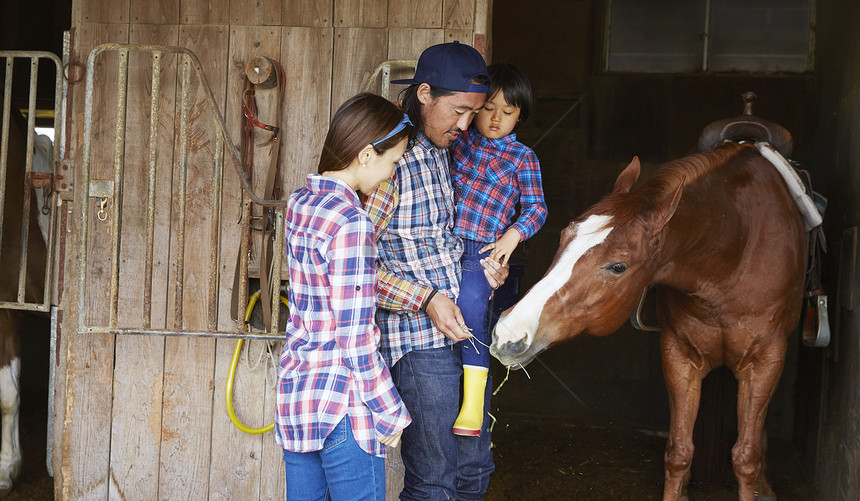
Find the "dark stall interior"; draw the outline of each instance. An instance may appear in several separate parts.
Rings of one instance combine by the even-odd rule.
[[[755,114],[784,126],[794,135],[794,159],[809,169],[816,116],[814,73],[804,70],[799,72],[702,71],[701,64],[688,71],[659,72],[660,59],[648,67],[637,61],[633,71],[609,71],[606,67],[608,31],[613,27],[631,32],[618,34],[616,43],[634,45],[637,51],[659,50],[663,33],[632,40],[625,39],[642,35],[643,27],[675,22],[677,17],[697,18],[698,12],[667,13],[653,3],[644,11],[629,2],[612,2],[626,10],[613,16],[609,2],[573,1],[544,1],[539,9],[524,9],[521,2],[498,0],[494,3],[493,60],[516,64],[530,77],[537,101],[533,119],[519,127],[518,138],[534,149],[540,160],[550,216],[542,231],[521,246],[520,257],[526,265],[521,286],[525,290],[541,278],[557,250],[559,233],[571,220],[611,190],[616,177],[634,155],[643,163],[643,178],[658,164],[694,152],[700,131],[710,122],[742,114],[742,92],[756,91]],[[535,478],[530,487],[547,496],[552,492],[576,492],[575,499],[659,499],[662,487],[662,451],[668,426],[668,404],[662,376],[658,333],[638,331],[628,325],[602,339],[582,336],[550,349],[523,371],[513,371],[494,401],[498,425],[515,427],[510,439],[517,470],[525,464],[545,463],[540,484]],[[697,446],[693,467],[693,489],[699,499],[737,499],[730,462],[731,446],[737,436],[735,410],[737,385],[729,371],[720,368],[707,377],[694,439]],[[795,405],[812,395],[795,395],[800,341],[795,333],[787,357],[786,368],[768,414],[770,446],[783,463],[771,470],[776,491],[788,499],[806,499],[812,496],[795,443]],[[775,17],[796,15],[800,2],[783,3],[784,13],[775,2],[730,3],[740,31],[765,10]],[[516,491],[494,485],[503,500]],[[507,433],[504,428],[494,439],[502,450]],[[624,13],[640,14],[643,23],[630,23]],[[506,376],[499,364],[493,373],[497,383]],[[601,458],[615,467],[590,469]],[[648,453],[639,450],[647,443]]]
[[[643,163],[643,178],[660,163],[691,153],[704,125],[742,113],[741,93],[756,91],[755,114],[786,127],[794,137],[794,159],[811,172],[817,189],[831,200],[824,227],[832,249],[825,259],[825,286],[830,290],[833,339],[828,349],[803,347],[796,332],[790,343],[784,372],[767,417],[771,482],[781,499],[858,499],[860,459],[859,325],[853,314],[856,292],[856,236],[860,153],[850,131],[859,124],[860,36],[854,28],[860,12],[855,2],[774,1],[646,2],[595,0],[493,0],[492,61],[515,63],[530,77],[537,103],[531,119],[518,127],[518,139],[534,149],[540,159],[549,217],[541,232],[517,248],[515,273],[520,295],[540,279],[558,248],[558,235],[568,222],[611,190],[616,177],[635,154]],[[486,499],[659,499],[662,491],[662,455],[668,427],[668,406],[660,362],[659,334],[637,331],[628,325],[604,338],[581,337],[550,349],[524,370],[507,372],[495,362],[492,371],[495,386],[508,377],[493,400],[497,470]],[[735,384],[730,372],[720,369],[707,377],[695,437],[697,446],[692,487],[696,499],[737,499],[729,452],[736,435]],[[61,31],[69,26],[71,2],[3,0],[0,49],[38,49],[61,53]],[[707,4],[716,10],[710,24],[731,28],[710,34],[715,53],[733,54],[739,46],[756,47],[744,70],[718,57],[702,62],[700,25],[688,26],[686,20],[701,17]],[[18,499],[53,499],[26,490],[28,482],[51,484],[42,470],[25,474]],[[693,47],[674,47],[663,38],[675,29],[691,29]],[[649,50],[698,55],[694,61],[640,57]],[[25,376],[23,391],[41,391],[41,379]],[[761,31],[761,24],[782,27],[771,33]],[[43,438],[25,450],[43,449]],[[612,53],[609,41],[626,50]],[[46,351],[46,342],[27,356]],[[775,48],[768,43],[776,39],[786,43]]]

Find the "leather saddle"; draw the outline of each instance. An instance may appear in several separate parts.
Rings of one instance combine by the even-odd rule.
[[[767,142],[784,157],[789,158],[793,150],[793,140],[791,134],[782,126],[753,115],[753,104],[758,96],[753,92],[742,93],[744,107],[742,115],[713,122],[706,126],[700,135],[697,146],[699,152],[707,151],[717,147],[727,141],[747,141],[756,143]],[[828,313],[828,298],[821,282],[821,252],[826,252],[826,244],[821,224],[808,231],[808,261],[804,305],[801,321],[802,340],[805,346],[824,347],[829,346],[830,332]],[[804,185],[806,192],[812,198],[819,213],[823,216],[827,200],[812,190],[809,172],[797,168],[797,163],[790,162]],[[629,319],[634,328],[645,331],[660,331],[657,327],[648,326],[642,317],[643,306],[650,287],[646,287],[643,291],[638,306]]]

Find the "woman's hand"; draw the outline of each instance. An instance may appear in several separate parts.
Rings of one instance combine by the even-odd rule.
[[[509,267],[507,264],[503,265],[492,259],[488,258],[484,258],[480,261],[484,268],[484,273],[490,286],[495,290],[503,284],[507,278],[509,273]]]

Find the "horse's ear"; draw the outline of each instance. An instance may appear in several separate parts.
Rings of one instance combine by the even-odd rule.
[[[619,193],[621,194],[625,194],[629,193],[639,177],[641,169],[639,160],[637,156],[634,156],[632,160],[628,165],[621,173],[618,177],[614,185],[613,194]]]
[[[681,182],[672,195],[664,198],[654,209],[654,220],[657,225],[655,229],[656,231],[660,231],[672,218],[679,204],[683,191],[684,182]]]

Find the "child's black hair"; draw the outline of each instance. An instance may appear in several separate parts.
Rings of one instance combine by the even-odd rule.
[[[489,90],[487,94],[488,99],[496,95],[501,89],[504,98],[507,103],[520,108],[520,121],[526,121],[530,115],[533,102],[533,96],[529,80],[516,66],[506,63],[496,63],[488,66],[488,74],[490,78],[490,83]]]

